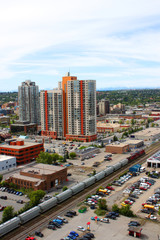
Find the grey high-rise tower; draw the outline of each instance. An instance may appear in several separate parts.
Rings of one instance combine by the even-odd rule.
[[[22,85],[18,87],[18,93],[19,111],[19,121],[22,122],[27,122],[39,124],[40,122],[40,111],[39,92],[39,87],[34,83],[36,82],[30,82],[32,81],[28,80],[24,82],[22,82]]]

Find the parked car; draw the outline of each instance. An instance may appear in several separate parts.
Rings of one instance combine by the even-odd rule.
[[[105,223],[109,223],[109,219],[107,218],[103,218],[101,219],[100,220],[100,221]]]
[[[25,240],[36,240],[36,238],[32,237],[29,237],[25,238]]]
[[[54,225],[49,224],[47,227],[49,229],[56,230],[56,226]]]
[[[23,200],[17,200],[17,203],[23,204]]]
[[[115,190],[112,186],[106,186],[106,189],[108,189],[112,191]]]
[[[128,226],[140,226],[140,223],[136,221],[130,221],[128,224]]]
[[[72,214],[68,212],[64,215],[71,218],[73,218],[73,214]]]
[[[78,230],[83,232],[87,230],[83,227],[81,226],[78,226],[77,229]]]
[[[43,233],[39,232],[41,231],[37,231],[36,230],[35,235],[40,237],[44,237]]]

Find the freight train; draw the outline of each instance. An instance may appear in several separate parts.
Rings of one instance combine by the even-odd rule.
[[[0,225],[0,237],[6,234],[24,224],[34,218],[45,212],[60,203],[70,198],[74,195],[82,191],[86,188],[90,186],[104,178],[108,176],[119,169],[138,158],[139,157],[145,154],[145,150],[140,150],[142,151],[138,151],[133,154],[131,154],[128,158],[124,159],[117,163],[113,165],[108,167],[102,171],[91,177],[86,179],[79,183],[71,187],[71,188],[44,202],[39,204],[39,205],[34,207],[23,213]]]

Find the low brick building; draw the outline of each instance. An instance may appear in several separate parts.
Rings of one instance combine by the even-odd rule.
[[[108,145],[107,145],[105,149],[106,151],[107,152],[115,154],[122,154],[128,152],[129,152],[129,144],[116,142]]]
[[[48,190],[63,183],[67,178],[67,168],[65,167],[56,166],[45,164],[40,164],[42,163],[38,164],[37,164],[32,167],[28,167],[22,170],[18,173],[16,173],[11,176],[7,179],[6,180],[7,182],[16,184],[20,188],[31,188],[34,190]]]
[[[22,140],[17,140],[17,141],[13,139],[13,141],[11,138],[10,142],[8,139],[8,144],[1,144],[0,147],[0,154],[11,156],[17,157],[16,158],[17,165],[20,165],[28,163],[35,160],[38,156],[41,151],[44,151],[43,143],[39,143],[25,142]]]

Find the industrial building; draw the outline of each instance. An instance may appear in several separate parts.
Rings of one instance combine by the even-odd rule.
[[[144,141],[142,140],[138,140],[130,139],[124,142],[127,144],[129,144],[129,148],[131,149],[135,148],[134,149],[142,147],[144,145]]]
[[[149,167],[153,167],[160,168],[160,151],[159,151],[153,155],[149,158],[147,160],[147,166]]]
[[[78,158],[85,159],[87,157],[91,157],[95,154],[96,154],[100,153],[100,149],[96,147],[90,147],[86,148],[79,150],[76,151],[76,155]]]
[[[39,190],[47,190],[47,191],[56,186],[57,186],[67,180],[67,168],[65,167],[56,166],[45,164],[40,164],[42,163],[38,164],[37,164],[32,167],[28,167],[24,169],[17,173],[13,174],[13,175],[6,179],[7,182],[16,184],[20,188],[32,188],[34,191]]]
[[[118,142],[114,142],[114,143],[108,145],[107,144],[105,148],[106,152],[112,153],[115,154],[122,154],[128,152],[129,152],[130,148],[129,150],[129,144],[128,144],[124,142],[122,143]]]
[[[28,163],[35,160],[38,156],[41,151],[44,151],[43,143],[37,143],[25,142],[22,140],[18,140],[10,139],[12,140],[8,140],[6,144],[1,144],[0,147],[0,154],[16,157],[17,166],[18,165],[20,165]]]
[[[151,128],[147,128],[143,130],[132,134],[131,137],[135,137],[133,138],[138,139],[146,141],[155,141],[155,140],[160,138],[160,128],[157,128],[153,127]]]
[[[16,166],[16,158],[14,157],[4,155],[0,155],[0,171],[3,171],[8,170],[12,168],[15,168]]]
[[[96,80],[79,80],[74,76],[70,76],[70,73],[66,73],[68,74],[62,78],[62,83],[59,83],[59,87],[57,90],[49,91],[41,91],[41,114],[42,136],[49,136],[53,138],[62,138],[68,140],[76,140],[81,141],[88,142],[96,140],[97,136],[96,131]]]

